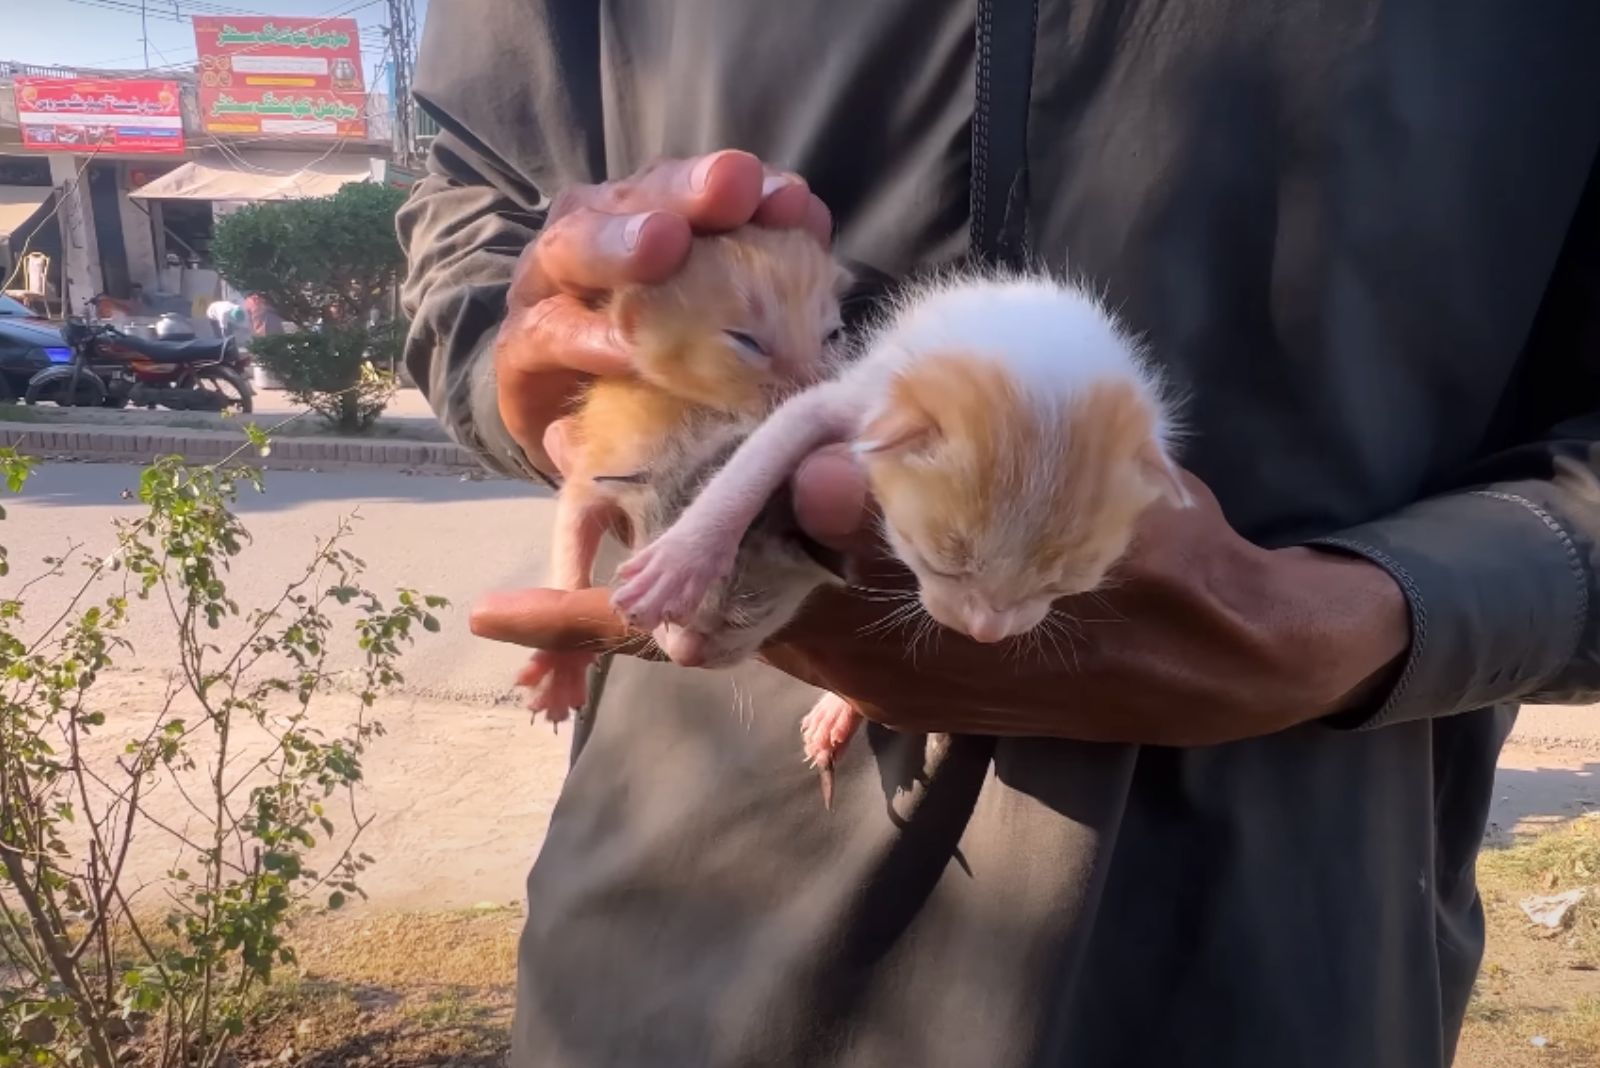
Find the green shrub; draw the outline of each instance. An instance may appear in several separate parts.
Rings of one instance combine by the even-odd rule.
[[[211,249],[218,271],[236,290],[262,295],[283,317],[301,327],[300,333],[253,340],[251,353],[298,398],[347,432],[368,429],[394,393],[392,368],[403,332],[395,322],[369,326],[375,310],[382,312],[404,269],[404,254],[397,239],[394,220],[406,194],[384,186],[351,183],[330,197],[252,204],[218,221]]]
[[[330,326],[316,332],[307,331],[257,339],[251,347],[255,359],[284,383],[294,400],[309,407],[344,432],[356,433],[368,429],[385,408],[396,388],[395,376],[388,370],[397,354],[402,336],[399,326],[390,322],[371,329],[360,326]]]
[[[240,488],[261,486],[260,472],[228,461],[201,467],[165,455],[144,469],[137,491],[142,513],[115,521],[116,549],[104,557],[83,559],[76,545],[0,598],[0,1068],[34,1065],[121,1068],[140,1055],[161,1068],[217,1068],[232,1063],[229,1046],[251,1023],[254,1000],[279,968],[297,961],[291,931],[297,908],[338,908],[361,891],[358,879],[372,859],[355,848],[370,820],[356,803],[366,746],[383,730],[369,715],[379,693],[403,681],[399,662],[419,631],[437,631],[443,599],[402,588],[388,603],[362,584],[362,563],[345,546],[352,527],[346,521],[259,606],[241,607],[230,594],[231,566],[249,545],[249,533],[232,509]],[[115,664],[154,664],[128,625],[130,606],[140,600],[166,615],[178,643],[164,698],[141,710],[100,681]],[[175,790],[188,802],[194,815],[174,826],[153,815],[152,795]],[[0,482],[17,493],[29,478],[33,462],[4,447],[0,452]],[[165,877],[135,883],[124,862],[150,854],[171,860]],[[342,718],[323,711],[326,695],[353,682],[360,710]],[[115,760],[90,754],[90,738],[111,731],[130,737]],[[354,646],[361,666],[340,672],[330,654]],[[268,448],[265,432],[249,426],[250,447]],[[334,852],[314,868],[312,850],[320,842]],[[0,551],[0,575],[19,564]],[[66,587],[64,609],[49,587]]]

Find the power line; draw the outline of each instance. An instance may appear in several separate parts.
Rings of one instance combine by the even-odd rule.
[[[175,8],[172,13],[160,8],[150,8],[146,0],[68,0],[72,3],[117,12],[178,24],[188,23],[194,15],[211,17],[233,15],[253,17],[284,17],[245,10],[190,6],[191,14],[185,14]],[[313,28],[323,22],[338,18],[377,4],[383,0],[369,0],[346,11],[319,16],[308,28]],[[358,33],[367,41],[376,43],[386,38],[383,27],[358,27]]]
[[[178,11],[178,5],[174,3],[172,13],[160,8],[151,8],[145,0],[67,0],[73,4],[126,14],[141,14],[170,23],[183,24],[191,17]],[[363,55],[387,54],[390,49],[387,27],[381,26],[358,27]],[[233,14],[257,17],[283,17],[244,9],[227,9],[189,2],[184,5],[198,15]],[[377,5],[384,0],[366,0],[344,10],[321,15],[307,28],[313,28],[333,19],[342,18]],[[197,65],[198,57],[151,67],[145,55],[146,71],[179,70]],[[98,61],[89,68],[116,69],[123,63],[141,58],[136,54]],[[191,43],[175,46],[173,50],[182,53],[197,51],[195,45]],[[267,46],[263,44],[239,50],[240,54],[252,52]]]
[[[416,60],[416,33],[414,0],[387,0],[389,19],[390,66],[392,80],[391,103],[393,118],[393,143],[398,163],[407,167],[411,162],[414,147],[413,108],[411,97],[411,86]]]

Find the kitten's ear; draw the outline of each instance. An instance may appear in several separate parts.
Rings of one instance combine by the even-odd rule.
[[[848,295],[857,280],[854,272],[842,263],[835,261],[834,268],[833,292],[836,298],[841,300]]]
[[[609,303],[609,312],[612,323],[620,336],[630,344],[636,342],[638,326],[646,311],[648,297],[641,288],[624,288],[616,291],[611,295]]]
[[[1136,462],[1146,480],[1158,492],[1158,498],[1177,508],[1187,508],[1193,505],[1193,498],[1185,484],[1177,466],[1157,441],[1150,439],[1143,444],[1136,456]]]
[[[901,398],[894,398],[874,417],[869,421],[853,446],[853,451],[858,455],[881,455],[891,453],[903,453],[926,447],[938,433],[938,426],[927,409]]]

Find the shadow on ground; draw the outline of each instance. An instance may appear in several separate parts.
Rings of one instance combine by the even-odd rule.
[[[1495,789],[1485,843],[1489,848],[1499,848],[1510,844],[1516,833],[1548,830],[1562,826],[1590,812],[1600,811],[1600,761],[1586,761],[1579,765],[1565,767],[1521,768],[1502,767],[1497,771]]]
[[[454,475],[411,474],[389,469],[351,468],[327,471],[267,471],[264,475],[264,494],[242,486],[236,509],[240,514],[268,512],[318,501],[339,501],[357,505],[368,503],[446,504],[548,497],[551,491],[537,483],[508,479]],[[18,503],[54,508],[137,506],[122,494],[136,492],[142,468],[132,464],[72,464],[52,463],[41,466],[18,499]],[[51,478],[57,471],[72,469],[72,478]]]
[[[293,1064],[298,1068],[432,1068],[489,1068],[503,1064],[508,1045],[512,990],[509,985],[442,983],[383,985],[302,978],[294,994],[254,1022],[235,1053],[241,1066]]]

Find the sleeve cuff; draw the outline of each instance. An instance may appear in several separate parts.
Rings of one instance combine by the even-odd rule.
[[[1363,729],[1451,714],[1527,697],[1570,662],[1582,637],[1588,613],[1588,575],[1571,536],[1530,494],[1537,494],[1538,483],[1506,485],[1424,501],[1396,515],[1307,543],[1313,547],[1359,555],[1387,572],[1403,590],[1409,608],[1412,639],[1408,659],[1391,690],[1367,709],[1329,721],[1336,727]]]
[[[505,427],[500,415],[493,349],[498,333],[496,326],[484,333],[468,358],[454,365],[440,363],[441,376],[429,382],[424,392],[441,423],[453,441],[473,452],[489,470],[509,477],[539,481],[555,489],[556,482],[533,464]]]

